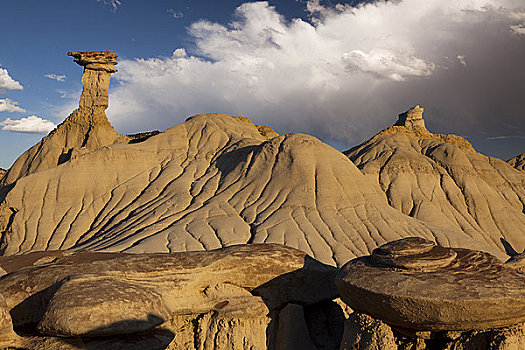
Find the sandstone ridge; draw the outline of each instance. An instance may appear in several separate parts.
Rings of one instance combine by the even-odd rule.
[[[183,123],[136,144],[115,144],[79,156],[62,165],[21,178],[0,204],[0,230],[4,232],[1,248],[8,255],[41,250],[84,249],[117,252],[171,252],[193,250],[208,250],[241,243],[280,243],[302,250],[324,263],[340,266],[353,257],[364,255],[386,241],[416,235],[454,245],[487,250],[506,258],[496,244],[475,241],[459,230],[441,230],[409,217],[388,205],[378,186],[371,183],[344,155],[311,136],[299,134],[276,136],[264,133],[251,122],[221,114],[196,115]]]
[[[460,227],[446,227],[412,218],[389,206],[380,187],[369,180],[344,155],[311,136],[300,134],[279,135],[268,127],[255,125],[247,118],[216,114],[197,115],[161,133],[152,133],[133,139],[116,134],[105,117],[109,80],[116,55],[110,52],[88,53],[72,53],[76,61],[85,67],[83,78],[84,89],[79,108],[39,144],[20,157],[4,179],[4,184],[11,184],[0,198],[1,253],[8,255],[47,250],[90,250],[112,252],[146,253],[209,250],[245,243],[278,243],[302,250],[323,263],[340,266],[352,258],[370,253],[379,244],[409,236],[419,236],[448,245],[486,250],[503,259],[507,258],[500,242],[467,232]],[[415,135],[422,128],[395,126]],[[418,120],[408,112],[406,120]],[[74,147],[64,149],[64,142]],[[9,182],[11,177],[16,177],[16,183]]]

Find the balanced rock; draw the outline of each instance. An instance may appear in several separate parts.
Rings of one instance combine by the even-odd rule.
[[[343,266],[336,280],[336,284],[342,299],[353,309],[373,316],[391,325],[418,331],[434,331],[484,329],[508,326],[525,321],[525,276],[503,265],[493,256],[484,252],[465,249],[440,247],[427,240],[417,237],[411,237],[388,243],[374,250],[372,255],[354,259]]]
[[[507,163],[519,170],[525,170],[525,154],[521,154],[508,160]]]
[[[47,136],[17,159],[0,184],[7,185],[13,183],[20,178],[39,171],[55,167],[67,161],[78,154],[85,153],[110,144],[127,141],[127,137],[117,133],[110,124],[105,113],[108,106],[108,92],[111,73],[117,72],[115,68],[117,55],[111,51],[98,51],[96,52],[71,52],[67,54],[73,56],[75,62],[84,67],[82,79],[83,91],[80,100],[79,107],[69,117]]]

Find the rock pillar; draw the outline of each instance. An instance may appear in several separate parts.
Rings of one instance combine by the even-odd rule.
[[[1,180],[0,185],[8,185],[22,177],[38,171],[48,169],[66,162],[76,156],[93,151],[101,147],[117,143],[130,141],[128,137],[117,133],[108,121],[105,112],[108,106],[108,92],[111,73],[118,71],[113,67],[117,64],[116,59],[118,55],[111,51],[97,51],[95,52],[69,52],[68,55],[74,57],[74,61],[84,67],[82,79],[83,89],[78,108],[74,111],[54,130],[47,136],[17,159],[7,174]]]
[[[114,67],[117,63],[116,59],[118,56],[114,52],[106,50],[107,51],[87,52],[69,52],[68,55],[73,56],[76,63],[84,67],[84,72],[82,77],[83,91],[80,100],[79,107],[89,109],[96,108],[100,108],[104,110],[108,107],[108,93],[111,73],[118,71]]]

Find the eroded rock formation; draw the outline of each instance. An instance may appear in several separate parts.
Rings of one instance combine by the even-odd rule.
[[[525,154],[521,154],[508,160],[507,163],[519,170],[525,170]]]
[[[79,156],[63,165],[19,179],[0,206],[0,230],[5,232],[2,243],[4,254],[16,254],[33,251],[61,249],[134,252],[171,252],[193,250],[209,250],[241,243],[280,243],[302,250],[324,263],[342,265],[351,258],[367,254],[379,244],[406,236],[416,235],[454,245],[487,250],[506,258],[505,254],[483,241],[477,242],[458,230],[441,230],[409,217],[390,207],[377,185],[371,184],[345,156],[311,136],[299,134],[264,136],[251,121],[218,114],[194,116],[184,123],[139,143],[111,145]]]
[[[423,116],[424,109],[417,105],[404,112],[398,115],[398,121],[394,124],[397,126],[402,126],[410,129],[417,130],[423,132],[427,131],[425,125],[424,121]]]
[[[101,51],[97,52],[71,52],[67,54],[73,56],[76,63],[84,67],[84,71],[82,76],[83,90],[80,100],[79,106],[69,117],[47,136],[17,159],[2,182],[3,185],[10,185],[20,178],[39,171],[55,167],[77,155],[91,151],[104,146],[120,142],[127,141],[127,137],[117,133],[110,124],[105,114],[108,104],[108,92],[111,73],[117,72],[115,68],[117,55],[110,51]]]
[[[477,153],[467,141],[459,136],[433,134],[423,129],[396,125],[382,131],[371,139],[345,153],[354,162],[367,178],[381,187],[390,205],[408,215],[444,229],[461,230],[475,240],[505,249],[506,244],[521,252],[525,249],[525,236],[521,233],[525,231],[525,173],[500,160]]]
[[[83,252],[79,253],[49,252],[33,253],[29,255],[0,258],[0,264],[8,273],[0,282],[0,294],[5,298],[0,305],[1,329],[0,346],[14,346],[34,349],[65,348],[68,344],[88,346],[88,348],[159,349],[277,349],[290,340],[288,334],[301,334],[303,343],[311,342],[302,307],[329,301],[338,295],[333,282],[337,269],[319,263],[300,251],[277,245],[254,245],[228,247],[217,251],[168,254],[120,254]]]
[[[525,346],[525,334],[522,329],[525,318],[525,275],[499,262],[495,257],[483,252],[464,249],[440,247],[431,242],[418,237],[411,237],[391,242],[375,249],[371,255],[355,259],[343,266],[336,279],[336,285],[343,300],[356,311],[346,320],[341,349],[389,349],[393,350],[409,348],[426,349],[519,349]]]
[[[336,283],[342,299],[355,310],[368,313],[392,325],[420,331],[476,330],[508,326],[525,321],[525,276],[502,264],[499,260],[487,253],[465,249],[440,247],[431,242],[418,237],[412,237],[388,243],[374,250],[372,255],[355,259],[348,263],[342,268]]]

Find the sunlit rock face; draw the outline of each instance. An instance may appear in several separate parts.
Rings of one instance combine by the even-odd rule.
[[[289,344],[295,334],[302,334],[301,344],[319,343],[322,339],[308,334],[306,314],[316,319],[315,331],[326,332],[315,310],[313,316],[311,308],[330,307],[330,301],[337,296],[334,280],[337,269],[320,263],[300,251],[283,246],[268,244],[251,244],[203,252],[189,252],[169,254],[123,254],[87,252],[76,253],[60,251],[39,252],[9,257],[0,257],[0,266],[6,273],[0,284],[0,347],[12,347],[30,349],[127,349],[279,349],[279,344]],[[338,346],[341,334],[338,339],[332,339]]]
[[[354,257],[369,254],[376,246],[391,240],[414,235],[453,245],[487,250],[506,259],[503,249],[491,240],[478,239],[458,227],[441,227],[412,218],[389,206],[379,186],[365,177],[347,157],[312,136],[301,134],[279,135],[270,128],[253,124],[248,118],[216,114],[198,115],[161,133],[150,133],[132,137],[117,135],[105,117],[110,73],[114,71],[116,55],[108,51],[71,53],[77,63],[84,66],[83,90],[79,108],[54,131],[19,159],[4,180],[5,187],[0,197],[0,229],[3,233],[0,248],[5,255],[45,250],[85,250],[141,253],[209,250],[243,243],[279,243],[302,250],[324,263],[340,266]],[[397,130],[437,137],[420,128],[396,126]],[[405,120],[417,122],[420,109],[407,112]],[[471,145],[463,140],[457,144],[467,148]],[[456,139],[443,136],[448,141]]]
[[[394,125],[398,126],[402,126],[411,129],[417,130],[426,131],[425,124],[423,116],[424,109],[417,105],[402,113],[398,115],[399,119]]]
[[[368,141],[345,152],[369,180],[380,186],[391,206],[410,216],[444,229],[459,230],[476,240],[509,252],[509,248],[520,252],[525,249],[525,237],[522,233],[525,229],[525,174],[499,159],[488,157],[476,152],[468,141],[458,136],[433,134],[422,128],[422,124],[417,127],[409,120],[418,122],[422,108],[408,110],[403,123],[399,121],[393,126],[382,131]]]
[[[424,349],[522,349],[525,345],[525,297],[524,293],[525,277],[518,265],[510,261],[504,265],[495,257],[484,252],[458,248],[443,247],[419,237],[411,237],[390,242],[375,249],[371,255],[354,259],[341,268],[336,278],[336,285],[342,298],[355,312],[346,320],[340,349],[379,349],[398,350],[410,348]]]
[[[525,154],[521,154],[508,160],[507,163],[519,170],[525,171]]]
[[[368,180],[344,155],[311,136],[299,134],[276,136],[271,133],[262,133],[251,121],[220,114],[197,115],[183,123],[138,143],[110,145],[75,157],[62,165],[21,178],[0,205],[0,227],[5,232],[2,243],[4,254],[16,254],[38,250],[81,249],[118,252],[167,252],[214,249],[235,244],[250,243],[280,243],[302,250],[324,263],[340,266],[354,257],[367,254],[377,246],[387,241],[416,235],[455,245],[483,249],[505,256],[502,251],[482,240],[476,241],[461,231],[448,228],[442,230],[410,217],[389,206],[379,187]]]

